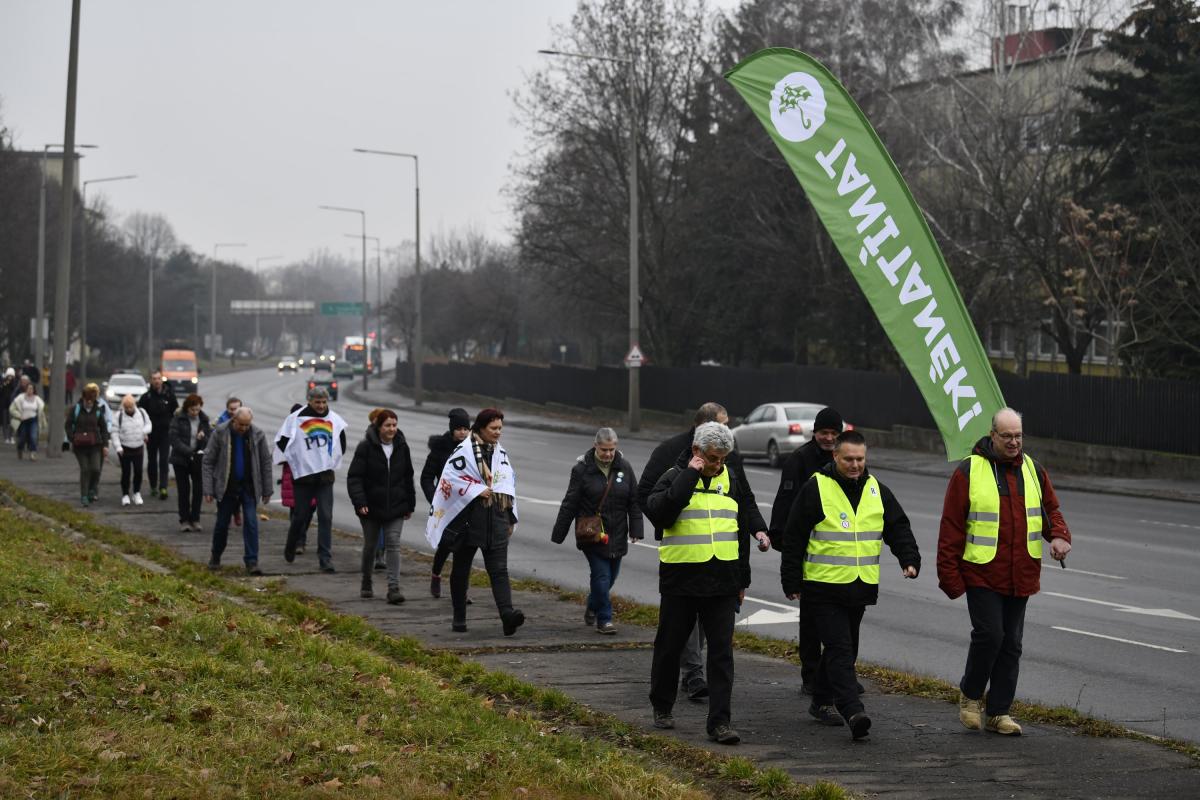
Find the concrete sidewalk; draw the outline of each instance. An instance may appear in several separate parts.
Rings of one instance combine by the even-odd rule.
[[[732,749],[707,742],[704,727],[705,706],[681,699],[675,709],[677,730],[661,733],[716,752],[748,757],[764,767],[778,767],[803,783],[832,779],[861,796],[900,798],[1196,798],[1200,774],[1195,760],[1142,741],[1085,737],[1054,727],[1026,724],[1024,736],[1012,739],[962,730],[954,706],[938,701],[881,693],[868,680],[865,703],[874,723],[869,740],[852,744],[847,728],[826,728],[808,717],[796,666],[770,658],[739,652],[732,719],[744,742]],[[250,581],[283,577],[288,587],[325,600],[336,612],[362,616],[387,634],[416,638],[428,648],[449,651],[538,685],[560,689],[579,702],[651,731],[651,715],[647,698],[653,630],[623,625],[616,637],[600,636],[582,622],[582,607],[547,593],[516,592],[515,601],[528,620],[514,637],[504,637],[488,590],[473,587],[467,634],[452,633],[448,581],[442,599],[434,600],[428,593],[427,562],[405,555],[402,586],[408,601],[396,607],[384,603],[385,575],[375,572],[376,599],[359,599],[359,537],[348,533],[334,535],[334,560],[340,572],[330,576],[317,572],[314,531],[310,531],[308,552],[289,565],[281,557],[287,525],[274,519],[260,523],[260,564],[268,577],[249,580],[241,571],[241,538],[233,531],[223,561],[230,576]],[[178,533],[173,489],[169,501],[149,500],[143,507],[119,507],[118,473],[106,464],[99,502],[88,509],[97,521],[163,544],[200,563],[208,562],[213,508],[207,505],[202,517],[203,533]],[[0,478],[78,508],[77,465],[70,455],[58,460],[17,461],[10,447],[0,446]],[[410,523],[403,535],[410,544],[422,537],[419,524]],[[346,502],[339,486],[335,502]]]

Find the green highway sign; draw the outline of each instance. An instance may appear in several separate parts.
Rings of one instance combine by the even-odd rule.
[[[324,302],[320,304],[320,311],[321,315],[330,316],[344,315],[357,316],[363,316],[363,304],[360,302]]]

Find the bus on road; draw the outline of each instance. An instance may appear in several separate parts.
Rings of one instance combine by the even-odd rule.
[[[342,359],[352,367],[354,374],[363,374],[364,366],[368,369],[374,369],[374,354],[371,340],[365,340],[360,336],[349,336],[344,338],[342,353]]]

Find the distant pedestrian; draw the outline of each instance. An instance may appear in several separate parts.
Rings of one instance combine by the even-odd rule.
[[[1044,541],[1049,541],[1051,557],[1063,564],[1072,547],[1072,538],[1060,510],[1058,499],[1045,468],[1034,461],[1023,449],[1023,424],[1021,414],[1006,406],[994,414],[989,435],[979,439],[972,452],[952,473],[945,497],[939,535],[937,565],[940,589],[953,600],[965,593],[972,629],[964,673],[959,683],[959,720],[966,728],[1016,736],[1023,731],[1010,714],[1019,673],[1025,612],[1028,598],[1039,591]]]
[[[456,446],[470,435],[471,418],[466,410],[456,407],[449,410],[449,429],[441,434],[430,435],[428,442],[429,452],[420,476],[421,488],[427,502],[432,506],[434,493],[446,462]],[[448,530],[443,533],[435,552],[431,571],[430,592],[435,599],[441,597],[441,574],[445,563],[452,551],[455,543],[455,538],[452,532]]]
[[[170,439],[171,446],[170,463],[175,470],[180,532],[197,532],[202,530],[199,523],[203,490],[203,469],[202,458],[212,433],[209,417],[203,412],[203,400],[198,394],[189,394],[173,417]]]
[[[76,377],[73,368],[68,365],[65,371],[65,401],[68,406],[74,401],[74,395],[77,384]]]
[[[224,410],[218,417],[213,425],[214,429],[230,421],[235,413],[240,408],[242,404],[239,398],[235,397],[230,397],[226,400]]]
[[[111,426],[113,445],[121,467],[122,506],[135,505],[140,506],[144,503],[141,493],[143,462],[146,442],[152,429],[152,424],[145,410],[137,406],[132,395],[125,395],[122,399],[120,409],[116,412],[114,421]]]
[[[40,384],[41,373],[37,366],[32,363],[31,359],[25,358],[22,364],[21,373],[27,377],[29,381],[35,384],[35,387]]]
[[[361,560],[361,598],[373,597],[372,573],[375,550],[381,537],[386,541],[387,599],[388,604],[399,604],[406,600],[399,586],[401,537],[404,521],[410,519],[415,508],[415,490],[411,455],[405,437],[399,429],[396,413],[382,408],[375,413],[362,441],[357,445],[347,476],[347,490],[363,531],[364,541]]]
[[[34,384],[26,379],[17,385],[24,385],[24,392],[15,396],[11,403],[7,406],[7,411],[10,416],[10,425],[5,427],[9,432],[15,426],[18,459],[23,458],[23,452],[27,450],[31,461],[36,461],[39,436],[40,430],[44,429],[48,431],[45,402],[37,393]]]
[[[899,562],[904,578],[917,578],[921,558],[908,518],[892,492],[867,471],[867,445],[861,433],[850,429],[837,435],[833,462],[824,466],[800,489],[786,523],[781,568],[781,589],[790,600],[807,594],[822,649],[814,679],[813,696],[808,712],[821,723],[833,726],[848,725],[854,740],[866,737],[872,724],[858,692],[855,667],[859,646],[859,630],[866,607],[878,601],[882,547],[885,542]]]
[[[65,433],[79,465],[81,504],[85,507],[97,500],[99,496],[99,481],[104,459],[107,455],[110,433],[99,396],[99,386],[89,382],[83,389],[80,400],[68,410],[65,422]]]
[[[12,419],[9,408],[12,402],[18,395],[18,384],[14,368],[8,366],[0,380],[0,429],[5,443],[13,442],[16,425],[9,425]]]
[[[168,465],[171,452],[171,434],[173,422],[179,404],[170,385],[164,382],[161,371],[155,370],[150,377],[150,388],[139,398],[138,405],[146,411],[151,420],[153,429],[147,442],[147,467],[150,490],[152,495],[157,493],[160,499],[165,500],[168,495]]]
[[[468,438],[456,446],[442,471],[426,529],[426,539],[436,548],[445,530],[450,529],[456,539],[451,576],[453,612],[452,631],[466,632],[467,591],[473,558],[481,550],[505,636],[512,636],[525,620],[524,612],[514,608],[507,564],[508,544],[517,522],[515,473],[507,451],[499,444],[504,416],[497,408],[485,408],[477,415]]]
[[[48,365],[42,368],[41,378],[42,392],[43,396],[46,401],[49,401],[49,395],[51,371]]]
[[[307,391],[308,404],[285,419],[275,443],[277,450],[285,456],[293,477],[293,489],[296,507],[300,509],[307,508],[315,498],[318,527],[318,563],[322,572],[331,573],[336,571],[332,561],[332,524],[333,490],[337,469],[346,451],[346,424],[342,417],[329,409],[329,394],[324,387],[317,385]],[[306,520],[297,515],[291,521],[284,550],[285,561],[292,563]]]
[[[617,433],[611,428],[604,427],[596,431],[593,447],[578,458],[571,471],[568,486],[551,535],[552,542],[562,543],[574,528],[575,546],[585,554],[590,570],[590,588],[583,620],[602,634],[616,634],[610,593],[619,573],[622,559],[627,553],[630,542],[639,542],[643,536],[642,513],[637,501],[637,478],[631,465],[619,451]]]
[[[228,528],[235,509],[241,512],[245,567],[248,574],[257,576],[263,574],[258,565],[258,523],[257,506],[260,498],[264,505],[268,504],[274,488],[271,448],[263,431],[253,424],[253,413],[249,407],[239,407],[228,424],[216,427],[202,457],[202,477],[203,491],[207,502],[218,501],[208,569],[217,570],[227,543]]]

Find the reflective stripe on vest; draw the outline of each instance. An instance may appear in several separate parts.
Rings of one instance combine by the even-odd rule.
[[[997,551],[1000,514],[1000,496],[993,467],[990,461],[982,456],[972,455],[970,459],[969,488],[969,508],[966,521],[966,542],[963,559],[971,563],[986,564],[993,560]],[[1040,484],[1033,461],[1028,455],[1024,455],[1021,470],[1027,500],[1036,497],[1038,505],[1026,505],[1027,551],[1032,558],[1040,559],[1042,555],[1042,539],[1043,521]]]
[[[857,579],[872,584],[879,584],[879,566],[882,549],[883,508],[878,482],[870,475],[864,484],[857,512],[852,506],[837,481],[822,474],[816,474],[824,516],[810,534],[804,568],[804,580],[838,584],[850,583]]]
[[[663,531],[663,537],[658,550],[661,563],[703,563],[715,558],[725,561],[736,561],[739,553],[737,524],[738,504],[729,495],[731,481],[726,467],[710,481],[709,487],[705,488],[703,478],[698,479],[686,508],[679,514],[674,523]]]

